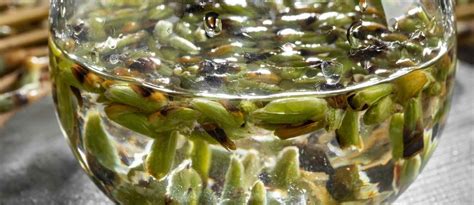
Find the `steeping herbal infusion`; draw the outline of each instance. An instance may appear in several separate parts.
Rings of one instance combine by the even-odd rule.
[[[252,0],[148,0],[144,1],[102,0],[87,3],[54,1],[52,10],[51,69],[54,82],[54,96],[60,121],[74,153],[88,173],[108,196],[120,204],[300,204],[379,203],[393,201],[417,176],[436,146],[448,110],[456,63],[453,37],[452,20],[438,9],[451,7],[449,1],[333,0]]]

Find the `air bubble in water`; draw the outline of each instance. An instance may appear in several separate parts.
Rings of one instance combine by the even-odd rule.
[[[330,62],[326,61],[321,64],[322,75],[323,74],[326,80],[326,83],[329,85],[335,85],[339,83],[341,79],[343,70],[343,65],[340,63],[334,62]]]
[[[115,49],[117,45],[117,40],[115,38],[109,37],[108,38],[105,42],[105,46],[109,48],[110,49]]]
[[[395,32],[398,28],[398,20],[395,18],[391,18],[390,19],[389,18],[387,22],[388,26],[388,29],[393,32],[394,30]]]
[[[203,20],[204,22],[204,27],[206,34],[209,38],[212,38],[218,35],[222,32],[222,22],[220,18],[219,19],[219,14],[214,12],[210,12],[206,14]]]
[[[120,59],[119,55],[117,54],[114,54],[110,55],[109,59],[109,63],[111,64],[115,64],[119,63]]]

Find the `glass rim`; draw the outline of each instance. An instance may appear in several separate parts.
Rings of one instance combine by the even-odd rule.
[[[286,97],[322,96],[325,97],[334,96],[359,90],[379,84],[391,82],[408,74],[414,71],[426,69],[434,64],[444,55],[452,49],[455,49],[457,43],[454,38],[455,34],[451,33],[443,43],[440,50],[435,57],[419,65],[401,68],[397,70],[397,71],[382,79],[369,80],[364,82],[338,89],[328,90],[302,91],[283,91],[278,93],[253,95],[216,93],[206,93],[202,91],[193,92],[193,90],[185,89],[172,89],[152,83],[140,80],[140,78],[112,75],[102,71],[99,67],[92,65],[84,64],[80,58],[69,54],[64,49],[59,49],[62,55],[64,55],[73,60],[78,64],[89,69],[92,72],[102,77],[107,79],[136,84],[142,86],[168,94],[177,96],[196,97],[215,99],[238,100],[262,100]],[[57,46],[53,37],[49,41]]]
[[[61,54],[74,61],[75,63],[87,68],[90,71],[106,79],[114,80],[122,82],[135,84],[171,95],[190,97],[199,97],[213,99],[240,100],[263,100],[287,97],[300,97],[309,96],[326,97],[335,96],[356,91],[379,84],[391,82],[408,74],[414,71],[427,69],[438,61],[444,55],[451,50],[457,47],[456,37],[455,20],[454,14],[445,13],[442,21],[451,25],[444,32],[444,38],[438,46],[439,50],[436,52],[436,56],[413,66],[397,68],[397,70],[384,77],[379,76],[369,80],[340,88],[324,90],[315,89],[311,90],[292,91],[285,90],[274,93],[266,94],[230,93],[201,90],[178,88],[171,88],[166,84],[162,84],[149,82],[139,77],[134,77],[120,76],[105,72],[103,67],[97,66],[92,63],[77,56],[70,54],[56,43],[57,38],[54,34],[52,26],[53,19],[50,12],[50,37],[49,42],[54,44],[54,47],[61,51]],[[444,2],[452,0],[434,0],[437,2]],[[51,6],[51,11],[55,8]],[[50,3],[54,4],[55,0]]]

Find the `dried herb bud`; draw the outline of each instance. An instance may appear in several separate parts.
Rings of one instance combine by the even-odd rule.
[[[258,61],[264,60],[273,55],[269,53],[245,53],[244,56],[245,60],[246,58],[246,63],[252,63]]]
[[[321,121],[315,122],[309,121],[304,124],[299,126],[285,126],[277,128],[274,133],[278,137],[283,140],[285,139],[289,139],[294,137],[298,137],[318,130],[324,128],[324,122],[319,122]]]
[[[142,73],[149,73],[154,72],[158,65],[152,59],[143,57],[135,60],[128,66],[130,69],[135,70]]]
[[[80,83],[84,83],[87,75],[89,73],[88,70],[87,70],[81,66],[77,64],[74,64],[71,69],[73,74]]]
[[[218,142],[225,148],[229,150],[235,150],[236,148],[236,146],[234,142],[230,139],[222,128],[220,128],[215,124],[203,124],[202,127],[206,132],[208,134]]]
[[[218,63],[214,61],[208,60],[203,60],[199,65],[199,72],[201,75],[216,74],[225,74],[231,72],[235,72],[239,71],[238,67],[235,66],[228,63]]]
[[[223,83],[224,84],[225,81],[223,77],[219,76],[211,75],[213,76],[206,76],[204,79],[205,82],[211,87],[216,87],[214,88],[221,87]]]
[[[388,47],[386,45],[382,44],[372,44],[367,46],[351,50],[349,53],[349,57],[356,60],[361,61],[369,60],[381,54],[386,51],[387,51]]]
[[[338,96],[334,96],[326,98],[326,100],[329,106],[333,107],[331,108],[345,109],[347,106],[347,97],[344,95],[336,95]]]

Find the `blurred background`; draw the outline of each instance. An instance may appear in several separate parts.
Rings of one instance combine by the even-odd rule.
[[[47,67],[48,63],[47,53],[48,23],[47,19],[49,0],[0,0],[0,127],[18,109],[38,100],[49,92]]]
[[[0,205],[7,204],[109,204],[107,200],[84,174],[68,149],[66,143],[63,139],[55,118],[50,94],[47,51],[48,29],[47,20],[49,0],[0,0]],[[474,85],[474,0],[458,0],[456,9],[458,22],[459,65],[457,85],[450,118],[443,135],[443,140],[430,163],[417,181],[397,203],[402,204],[441,204],[445,203],[474,204],[474,155],[473,151],[474,141],[474,111],[473,106],[474,92],[470,91]]]

